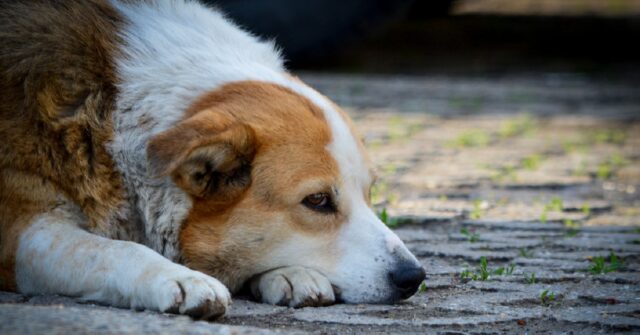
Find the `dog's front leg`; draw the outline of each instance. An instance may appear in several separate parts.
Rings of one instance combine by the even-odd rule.
[[[317,306],[323,306],[335,303],[335,295],[332,285],[326,277],[317,271],[312,269],[298,266],[291,266],[279,268],[266,272],[255,277],[251,280],[250,285],[251,290],[255,298],[265,303],[294,307]]]
[[[28,294],[42,294],[46,293],[66,295],[116,306],[184,314],[202,318],[212,318],[224,314],[231,300],[229,292],[225,286],[214,278],[172,262],[145,246],[136,243],[107,239],[87,232],[79,228],[68,215],[45,215],[37,218],[21,235],[16,255],[16,281],[19,291]]]

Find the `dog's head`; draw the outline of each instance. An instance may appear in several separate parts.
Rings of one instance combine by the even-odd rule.
[[[178,125],[154,137],[148,147],[149,160],[158,173],[171,176],[176,184],[192,197],[193,205],[180,233],[180,246],[184,263],[188,266],[216,277],[234,291],[253,276],[272,269],[287,266],[304,266],[322,272],[341,292],[341,299],[346,302],[389,303],[412,295],[425,276],[423,268],[397,236],[380,221],[371,209],[369,194],[373,178],[371,168],[362,144],[354,134],[349,118],[328,100],[297,81],[293,89],[274,84],[248,81],[229,84],[205,96],[196,103]]]

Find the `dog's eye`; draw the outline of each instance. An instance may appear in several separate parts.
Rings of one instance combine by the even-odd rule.
[[[302,204],[311,209],[318,212],[327,213],[331,213],[337,211],[331,197],[328,193],[316,193],[306,196],[302,202]]]

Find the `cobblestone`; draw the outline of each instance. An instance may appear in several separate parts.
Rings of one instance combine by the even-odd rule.
[[[384,334],[389,333],[561,333],[640,332],[640,125],[640,86],[576,76],[547,75],[498,79],[341,76],[306,73],[301,77],[347,108],[360,129],[381,177],[371,196],[378,210],[385,208],[396,220],[393,228],[427,268],[426,291],[393,306],[375,305],[337,305],[329,307],[293,309],[259,304],[238,297],[225,318],[215,323],[196,322],[184,317],[131,311],[79,303],[71,299],[51,296],[32,297],[0,292],[0,333],[90,332],[95,333],[202,333],[257,334],[277,332],[352,333]],[[621,264],[600,273],[592,268],[599,256],[611,267],[611,252],[621,259]],[[487,280],[469,277],[480,272],[480,259],[487,259]]]

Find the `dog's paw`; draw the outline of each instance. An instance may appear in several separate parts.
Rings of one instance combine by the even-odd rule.
[[[265,303],[292,307],[323,306],[329,305],[335,303],[335,297],[332,285],[326,277],[313,269],[296,266],[294,267],[285,267],[272,270],[253,278],[250,284],[251,291],[255,297]]]
[[[204,319],[212,319],[222,316],[231,302],[231,296],[227,288],[216,279],[199,272],[180,266],[166,271],[160,271],[153,275],[151,281],[139,283],[144,286],[137,290],[139,300],[131,303],[133,307],[157,310],[162,312],[188,315],[195,318]]]

